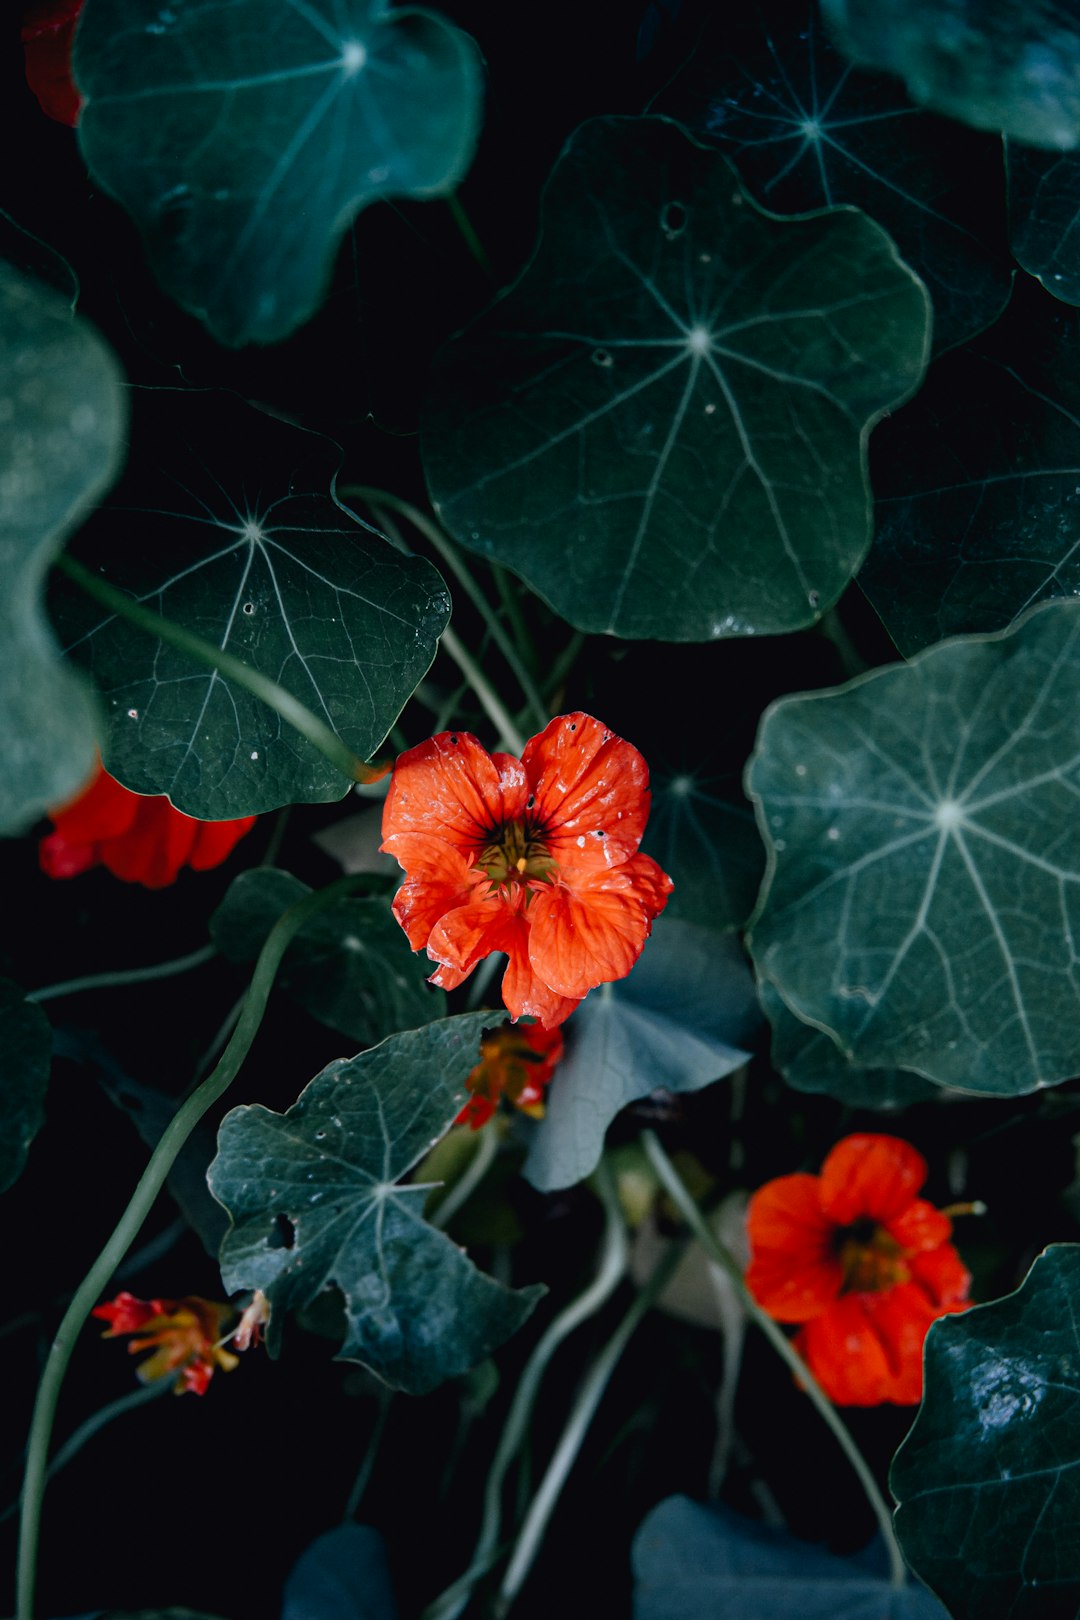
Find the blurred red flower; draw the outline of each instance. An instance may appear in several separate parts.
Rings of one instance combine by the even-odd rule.
[[[182,866],[204,871],[223,863],[238,841],[255,825],[255,817],[223,821],[201,821],[176,810],[164,795],[145,796],[130,792],[99,766],[98,774],[76,799],[47,813],[56,830],[39,843],[39,858],[42,869],[52,878],[70,878],[101,864],[120,879],[158,889],[174,882]]]
[[[481,1043],[481,1059],[467,1077],[466,1084],[472,1095],[454,1123],[467,1123],[475,1130],[483,1126],[495,1113],[500,1096],[504,1096],[519,1109],[534,1118],[542,1117],[544,1110],[543,1093],[565,1051],[560,1028],[547,1029],[538,1024],[513,1026],[506,1022],[501,1028],[487,1033]]]
[[[238,1365],[238,1358],[223,1348],[223,1324],[236,1314],[230,1305],[211,1302],[193,1295],[178,1300],[156,1299],[145,1302],[124,1291],[111,1301],[95,1308],[91,1314],[111,1324],[103,1338],[140,1333],[127,1347],[131,1355],[153,1348],[154,1354],[138,1368],[137,1375],[144,1384],[178,1372],[176,1393],[204,1394],[216,1369],[230,1371]]]
[[[82,98],[73,81],[71,70],[71,55],[76,25],[84,0],[39,0],[24,13],[21,35],[24,51],[27,82],[45,113],[56,120],[70,126],[76,125],[82,104]]]
[[[440,966],[431,981],[448,990],[460,986],[481,959],[499,950],[510,958],[502,983],[503,1000],[514,1019],[528,1014],[550,1029],[564,1021],[591,987],[626,976],[636,961],[673,885],[654,860],[637,852],[649,813],[648,767],[639,752],[588,715],[578,712],[556,718],[526,745],[520,761],[505,753],[489,754],[469,732],[444,732],[401,755],[397,762],[384,808],[382,849],[394,855],[407,874],[393,904],[414,950],[424,949]]]
[[[868,1134],[845,1137],[827,1156],[820,1175],[793,1174],[770,1181],[751,1198],[747,1217],[752,1259],[746,1275],[747,1286],[764,1310],[778,1321],[803,1324],[794,1343],[831,1400],[841,1405],[916,1404],[922,1397],[922,1342],[936,1317],[967,1308],[971,1277],[949,1240],[953,1228],[948,1215],[916,1196],[927,1176],[927,1163],[909,1143],[887,1135]]]

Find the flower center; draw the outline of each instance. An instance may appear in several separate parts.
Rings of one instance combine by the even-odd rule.
[[[491,883],[498,887],[528,886],[533,883],[550,883],[558,864],[550,854],[536,827],[524,821],[515,821],[495,830],[491,841],[484,846],[477,857],[477,863],[486,873]]]
[[[842,1293],[882,1291],[910,1280],[910,1270],[906,1263],[904,1250],[884,1228],[866,1218],[838,1231],[836,1238],[843,1274]]]

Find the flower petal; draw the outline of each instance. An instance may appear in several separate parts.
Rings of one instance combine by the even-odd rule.
[[[445,913],[433,927],[427,941],[427,952],[432,959],[466,976],[480,960],[495,951],[504,951],[511,955],[521,949],[521,934],[528,926],[499,891],[483,899],[473,899]]]
[[[420,834],[406,834],[390,839],[391,851],[409,874],[395,895],[392,908],[395,916],[405,931],[414,950],[425,948],[433,928],[446,913],[468,903],[484,876],[453,846],[441,839]]]
[[[896,1217],[884,1223],[889,1234],[908,1255],[936,1249],[947,1242],[952,1233],[952,1223],[949,1217],[925,1200],[916,1199]]]
[[[49,818],[59,833],[71,843],[92,843],[124,833],[133,825],[140,805],[140,797],[125,788],[99,765],[97,773],[76,797],[49,812]]]
[[[843,1274],[839,1256],[831,1251],[835,1228],[820,1209],[819,1178],[803,1173],[773,1179],[750,1198],[747,1215],[747,1227],[752,1259],[746,1274],[747,1286],[768,1314],[781,1321],[806,1322],[821,1314],[841,1292]]]
[[[217,867],[229,856],[236,845],[254,826],[257,818],[253,816],[229,820],[198,823],[198,830],[189,863],[193,870],[207,870]]]
[[[391,841],[400,834],[420,833],[437,836],[468,857],[475,857],[499,826],[523,816],[529,789],[522,764],[505,753],[491,757],[474,736],[466,732],[443,732],[401,755],[396,764],[382,814],[383,849],[396,854]]]
[[[909,1262],[912,1279],[924,1292],[936,1308],[938,1314],[967,1307],[972,1278],[952,1244],[945,1244],[929,1252],[914,1255]]]
[[[655,919],[665,907],[668,899],[674,888],[674,883],[653,858],[643,853],[637,853],[619,869],[632,882],[636,895],[643,905],[650,920]]]
[[[563,868],[592,870],[609,868],[627,861],[637,850],[647,822],[650,804],[648,767],[640,752],[594,719],[580,711],[557,718],[527,744],[521,757],[534,801],[529,808],[551,853]]]
[[[869,1309],[870,1302],[878,1301],[887,1296],[858,1293],[852,1293],[835,1300],[826,1312],[807,1323],[796,1337],[796,1345],[828,1397],[838,1405],[872,1406],[896,1399],[900,1368],[887,1353],[879,1329],[883,1325]],[[919,1365],[921,1370],[921,1337],[919,1343]]]
[[[531,930],[528,955],[535,972],[547,986],[561,996],[580,999],[595,985],[625,977],[637,961],[651,928],[650,915],[638,897],[632,875],[620,870],[577,875],[573,886],[559,882],[534,895],[530,906]]]
[[[840,1226],[864,1217],[886,1224],[898,1218],[913,1200],[927,1178],[927,1163],[910,1143],[888,1135],[863,1134],[846,1137],[827,1156],[821,1171],[821,1203],[826,1214]]]
[[[165,797],[158,796],[140,798],[134,824],[128,831],[101,843],[101,859],[106,868],[123,881],[138,882],[149,888],[160,888],[173,883],[192,852],[199,830],[200,822],[176,811]]]

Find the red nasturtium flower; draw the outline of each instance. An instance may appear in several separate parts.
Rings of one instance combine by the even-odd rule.
[[[129,791],[99,766],[98,774],[76,799],[47,813],[56,830],[39,844],[40,867],[52,878],[70,878],[101,864],[120,879],[157,889],[173,883],[183,865],[202,871],[222,864],[240,839],[255,825],[255,817],[223,821],[201,821],[176,810],[165,795],[145,796]]]
[[[827,1156],[820,1175],[793,1174],[770,1181],[751,1198],[747,1215],[752,1260],[745,1278],[750,1291],[770,1316],[782,1322],[803,1324],[794,1342],[828,1396],[840,1405],[915,1404],[922,1398],[922,1347],[930,1324],[941,1315],[967,1308],[971,1278],[949,1240],[953,1228],[948,1215],[916,1196],[927,1176],[927,1163],[910,1144],[888,1135],[866,1134],[844,1138]]]
[[[544,1114],[543,1093],[564,1053],[564,1042],[560,1028],[547,1029],[538,1024],[513,1026],[506,1022],[500,1028],[487,1033],[481,1043],[481,1059],[467,1077],[466,1085],[472,1095],[454,1123],[467,1123],[475,1130],[486,1124],[496,1111],[500,1097],[504,1096],[523,1112],[537,1119]]]
[[[231,1305],[211,1302],[193,1295],[178,1300],[158,1299],[143,1301],[124,1291],[111,1301],[95,1308],[91,1314],[111,1324],[103,1338],[140,1333],[127,1347],[132,1355],[151,1348],[155,1353],[137,1369],[137,1377],[145,1383],[177,1373],[176,1393],[204,1394],[216,1369],[228,1372],[238,1365],[238,1357],[223,1349],[223,1323],[236,1315]]]
[[[649,812],[648,767],[639,752],[588,715],[578,712],[556,718],[526,745],[520,761],[506,753],[489,754],[469,732],[443,732],[403,754],[396,763],[384,810],[382,849],[394,855],[407,874],[393,904],[414,950],[423,949],[440,965],[431,982],[454,989],[492,952],[505,952],[510,959],[502,982],[503,1000],[514,1019],[528,1014],[550,1029],[564,1021],[593,986],[626,976],[636,961],[673,885],[654,860],[638,851]]]
[[[21,34],[24,51],[27,82],[45,113],[56,120],[70,126],[76,125],[83,99],[73,81],[71,70],[71,56],[76,24],[84,0],[38,0],[24,12]]]

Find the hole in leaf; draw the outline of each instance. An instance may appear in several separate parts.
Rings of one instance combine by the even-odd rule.
[[[597,348],[592,353],[590,357],[593,363],[602,368],[610,368],[613,364],[613,358],[608,350],[601,348]]]
[[[688,209],[680,202],[674,201],[663,205],[660,216],[660,225],[663,232],[670,240],[682,234],[686,227],[688,220]]]
[[[268,1242],[268,1247],[277,1248],[294,1249],[296,1241],[296,1229],[291,1220],[285,1215],[279,1214],[275,1218],[274,1227]]]

